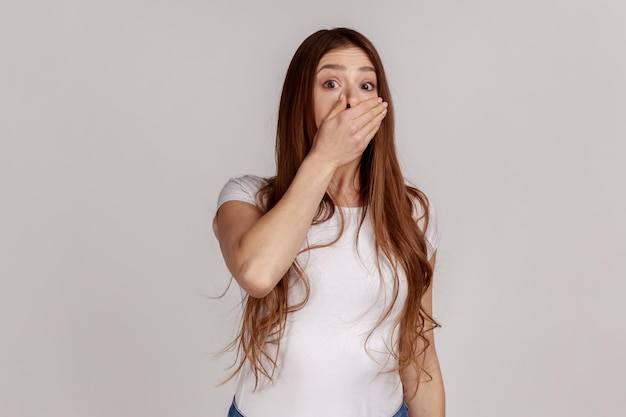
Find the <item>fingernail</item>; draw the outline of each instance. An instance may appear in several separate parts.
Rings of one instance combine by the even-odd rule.
[[[383,98],[382,97],[378,97],[378,100],[381,104],[383,102]]]

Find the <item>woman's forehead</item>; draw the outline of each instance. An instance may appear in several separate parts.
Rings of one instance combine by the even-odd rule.
[[[350,47],[338,48],[332,50],[323,55],[318,64],[318,71],[324,67],[343,66],[356,66],[360,67],[365,66],[374,67],[374,66],[368,55],[361,49],[357,47],[351,46]]]

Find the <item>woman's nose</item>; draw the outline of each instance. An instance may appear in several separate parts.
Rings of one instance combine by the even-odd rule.
[[[346,89],[345,87],[343,92],[345,95],[347,100],[347,104],[346,108],[350,108],[353,107],[358,104],[361,100],[359,96],[358,95],[358,89],[356,89],[352,87],[347,87]]]

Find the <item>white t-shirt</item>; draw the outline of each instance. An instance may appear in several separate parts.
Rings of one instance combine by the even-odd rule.
[[[340,239],[332,245],[303,252],[297,259],[310,281],[310,298],[303,308],[288,315],[285,332],[281,341],[276,371],[272,382],[261,377],[258,388],[254,389],[255,377],[247,363],[240,373],[235,396],[237,407],[247,417],[280,417],[284,416],[313,417],[390,417],[400,408],[403,396],[397,361],[390,353],[391,348],[397,346],[399,327],[394,328],[395,319],[399,316],[407,294],[406,281],[400,269],[399,295],[390,316],[367,338],[389,306],[394,281],[391,266],[381,260],[383,275],[382,280],[377,267],[372,226],[367,215],[356,240],[362,209],[337,207],[334,216],[325,222],[311,227],[303,248],[330,242],[336,238],[341,226],[340,210],[344,217],[344,230]],[[264,179],[252,175],[229,180],[219,195],[218,208],[226,201],[236,200],[256,205],[256,193],[265,183]],[[429,259],[437,247],[438,236],[434,212],[431,208],[429,226],[426,233]],[[291,304],[300,301],[304,292],[302,281],[294,276],[290,281],[289,298]]]

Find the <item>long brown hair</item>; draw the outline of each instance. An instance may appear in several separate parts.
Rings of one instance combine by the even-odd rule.
[[[400,372],[411,366],[419,376],[422,369],[419,361],[429,344],[424,333],[439,325],[421,307],[421,298],[430,285],[433,271],[427,257],[427,245],[424,234],[428,220],[428,200],[422,192],[406,184],[397,159],[394,135],[394,118],[391,96],[381,59],[371,42],[358,32],[343,27],[330,30],[321,30],[309,36],[295,52],[286,74],[279,107],[276,144],[276,176],[270,178],[257,197],[261,210],[268,211],[282,198],[307,154],[311,149],[316,129],[313,107],[313,93],[315,74],[320,59],[331,50],[348,47],[358,47],[367,54],[376,69],[379,96],[389,103],[388,112],[375,136],[362,154],[360,166],[360,198],[364,207],[361,224],[369,214],[373,227],[377,254],[392,262],[395,278],[392,301],[379,325],[389,316],[398,295],[400,269],[407,278],[408,293],[402,312],[396,323],[401,328],[397,352],[392,352],[398,360]],[[307,297],[295,306],[288,303],[288,273],[267,296],[262,298],[246,297],[241,330],[231,347],[237,346],[237,357],[232,378],[248,360],[258,384],[261,375],[271,380],[277,365],[277,357],[288,314],[306,305],[310,283],[296,261],[292,268],[305,284]],[[314,223],[323,222],[333,215],[335,208],[331,196],[327,193],[321,202]],[[414,213],[423,213],[422,228],[418,227]],[[269,350],[268,345],[275,345],[275,349]]]

